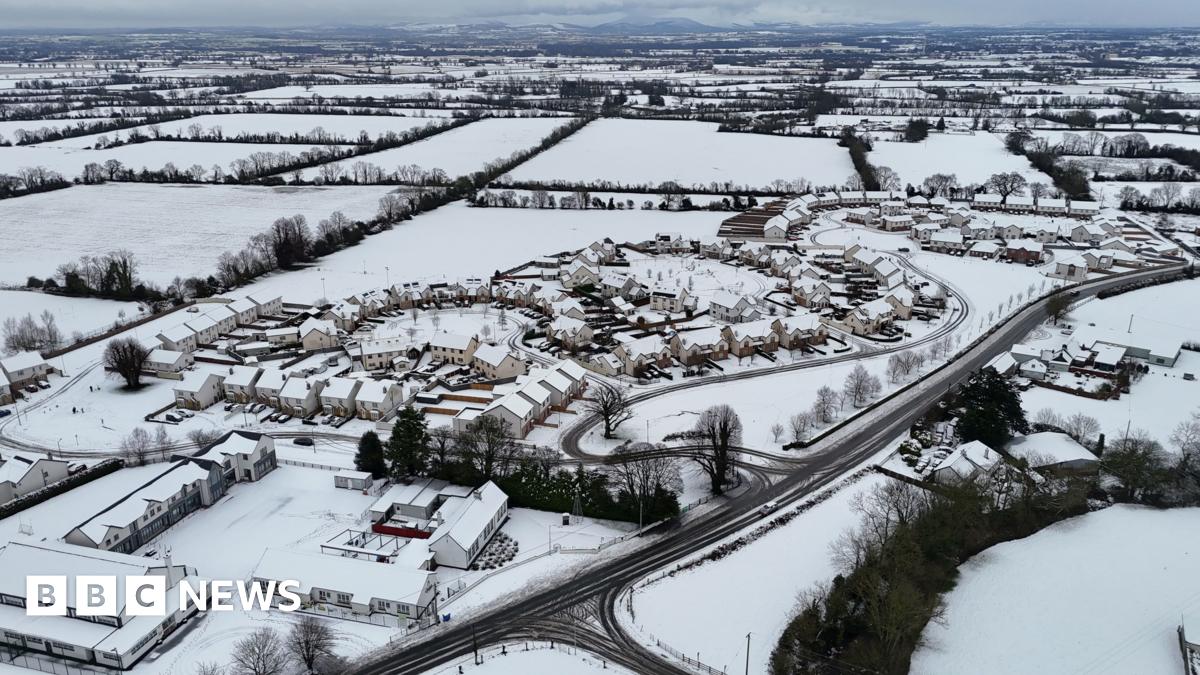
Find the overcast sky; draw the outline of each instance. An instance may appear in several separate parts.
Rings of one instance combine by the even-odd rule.
[[[590,24],[631,16],[685,17],[716,25],[782,20],[807,23],[919,21],[941,24],[981,24],[1008,25],[1034,22],[1094,26],[1200,26],[1200,0],[691,0],[447,0],[440,2],[421,0],[171,0],[0,0],[0,28],[60,27],[91,28],[176,26],[292,26],[328,24],[380,25],[427,21],[465,22],[491,18],[516,23],[563,21]]]

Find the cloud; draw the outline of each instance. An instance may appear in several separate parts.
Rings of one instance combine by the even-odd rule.
[[[113,0],[0,0],[0,14],[8,28],[49,27],[98,28],[164,26],[286,26],[344,24],[375,25],[425,21],[512,20],[521,22],[586,20],[590,17],[611,18],[626,15],[649,16],[683,16],[718,24],[766,21],[827,22],[915,21],[948,24],[1016,25],[1031,22],[1050,22],[1065,25],[1095,26],[1200,25],[1200,3],[1193,0],[1144,0],[1135,4],[1124,0],[1012,0],[986,3],[975,0],[910,0],[906,2],[871,0],[663,0],[452,0],[435,4],[421,0],[268,0]]]

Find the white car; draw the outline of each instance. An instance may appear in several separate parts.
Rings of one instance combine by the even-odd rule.
[[[764,503],[758,509],[760,513],[765,515],[770,513],[774,511],[778,508],[778,503],[773,500]]]

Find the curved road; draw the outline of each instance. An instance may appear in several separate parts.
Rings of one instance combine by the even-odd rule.
[[[358,665],[352,672],[368,675],[419,673],[470,653],[473,645],[498,644],[528,638],[531,630],[545,629],[548,622],[562,627],[565,616],[577,616],[572,607],[591,607],[601,626],[589,628],[583,642],[587,649],[637,672],[688,673],[637,642],[616,622],[614,604],[626,587],[657,570],[689,556],[759,520],[757,507],[771,498],[785,507],[802,499],[868,459],[905,430],[942,394],[957,385],[1044,320],[1047,300],[1042,298],[996,327],[950,363],[930,373],[925,379],[894,395],[849,424],[839,427],[809,448],[811,453],[795,462],[795,470],[774,485],[729,499],[724,506],[679,524],[669,523],[659,528],[661,536],[628,553],[588,568],[563,585],[533,592],[512,604],[492,607],[466,623],[448,623],[420,632],[414,641],[402,641],[383,654]],[[1132,280],[1157,277],[1176,271],[1180,266],[1139,271],[1084,283],[1071,289],[1085,297]],[[568,633],[559,628],[558,640]],[[567,624],[574,626],[578,619],[572,618]]]

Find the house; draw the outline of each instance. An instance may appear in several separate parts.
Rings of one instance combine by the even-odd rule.
[[[1000,194],[981,193],[974,195],[973,208],[980,210],[998,210],[1002,208],[1004,199]]]
[[[849,313],[843,321],[849,330],[856,335],[866,335],[876,333],[886,324],[892,321],[895,316],[895,308],[885,299],[876,299],[859,306]]]
[[[336,329],[349,333],[354,331],[364,319],[364,306],[346,301],[339,301],[319,314],[316,318],[331,322]]]
[[[664,232],[655,234],[654,246],[657,253],[662,254],[682,254],[692,252],[692,246],[690,241],[683,238],[680,233]]]
[[[1035,200],[1032,196],[1014,195],[1009,195],[1005,204],[1005,210],[1010,212],[1023,213],[1032,213],[1035,209]]]
[[[180,594],[179,584],[186,579],[190,583],[199,584],[195,568],[138,556],[99,551],[53,541],[11,541],[0,550],[0,599],[0,644],[10,653],[46,654],[66,672],[95,669],[72,668],[60,659],[98,666],[101,671],[128,670],[198,611],[195,605],[180,606],[176,600]],[[64,575],[67,580],[65,616],[39,616],[26,613],[38,600],[27,595],[26,579],[45,574]],[[163,589],[168,600],[165,616],[134,616],[126,602],[126,580],[137,577],[164,577]],[[88,576],[115,577],[117,586],[113,609],[98,616],[81,616],[75,603],[76,580]]]
[[[960,445],[929,471],[932,482],[951,485],[971,482],[990,475],[1003,460],[999,453],[979,441],[971,441]]]
[[[1045,244],[1052,244],[1057,241],[1060,235],[1060,230],[1057,225],[1049,223],[1037,223],[1029,225],[1026,229],[1026,235],[1031,236],[1037,242]]]
[[[1077,200],[1071,199],[1068,209],[1069,215],[1076,217],[1093,217],[1099,214],[1099,206],[1097,202],[1088,200]]]
[[[1036,212],[1040,214],[1053,215],[1067,215],[1067,205],[1065,199],[1045,198],[1038,198],[1036,206]]]
[[[1117,331],[1094,326],[1080,326],[1072,337],[1081,345],[1087,349],[1096,350],[1098,345],[1112,345],[1125,348],[1127,357],[1143,360],[1153,365],[1173,367],[1180,356],[1183,342],[1179,337],[1152,331],[1139,330],[1136,326],[1131,330]]]
[[[772,321],[772,328],[779,336],[779,343],[782,348],[789,349],[796,349],[811,345],[824,343],[828,335],[828,329],[820,320],[818,316],[811,314],[803,314],[778,318]]]
[[[974,241],[967,251],[968,256],[977,258],[994,259],[999,256],[1001,249],[999,244],[991,241]]]
[[[985,220],[973,221],[959,226],[959,230],[965,238],[977,240],[984,240],[996,238],[996,229],[993,224]]]
[[[293,326],[285,326],[263,330],[262,335],[263,339],[270,345],[277,347],[295,345],[300,343],[299,327]]]
[[[1057,432],[1040,432],[1014,438],[1005,449],[1012,458],[1026,461],[1031,469],[1059,474],[1092,474],[1098,470],[1099,460],[1093,453],[1066,434]]]
[[[14,399],[18,396],[21,389],[33,385],[45,378],[47,374],[57,372],[54,368],[47,363],[37,351],[21,351],[0,359],[0,372],[3,376],[0,380],[0,388],[6,389],[3,393],[8,396],[0,396],[0,401],[5,398]],[[2,386],[7,381],[7,387]]]
[[[911,318],[916,296],[912,289],[905,285],[901,284],[888,289],[883,299],[893,308],[896,318],[906,320]]]
[[[362,384],[361,380],[342,377],[330,377],[320,390],[318,396],[320,403],[322,414],[340,417],[350,417],[355,415],[356,411],[355,398]]]
[[[738,295],[722,290],[717,290],[710,299],[709,308],[709,314],[715,321],[723,323],[734,323],[744,321],[753,321],[761,318],[761,314],[756,307],[753,299],[747,296]]]
[[[984,367],[991,368],[997,373],[1002,376],[1008,377],[1016,373],[1019,365],[1015,358],[1009,352],[1002,352],[995,357]]]
[[[906,214],[900,215],[887,215],[882,217],[879,222],[879,228],[885,231],[893,232],[909,230],[915,223],[913,216]]]
[[[1048,369],[1045,363],[1041,360],[1033,359],[1021,363],[1018,369],[1020,375],[1031,380],[1044,380],[1048,374]]]
[[[280,404],[280,395],[290,376],[287,372],[271,369],[264,369],[254,385],[257,401],[278,409]]]
[[[357,359],[365,371],[384,371],[391,368],[400,361],[409,360],[416,360],[420,355],[421,350],[408,339],[399,337],[360,341],[356,347],[350,347],[348,351],[353,359]]]
[[[472,367],[487,379],[503,379],[515,377],[526,372],[526,363],[506,347],[495,345],[483,344],[476,349],[472,361]]]
[[[619,297],[629,299],[638,296],[642,290],[642,286],[638,281],[627,275],[616,273],[608,273],[601,278],[599,288],[601,298],[614,298]]]
[[[204,410],[224,397],[223,380],[224,376],[216,373],[191,373],[183,378],[174,388],[175,405],[180,408],[192,410]]]
[[[187,321],[184,325],[194,333],[197,345],[203,345],[210,344],[215,341],[219,334],[217,322],[205,315],[201,315],[191,320]]]
[[[247,296],[247,298],[256,305],[258,318],[280,316],[282,312],[283,301],[281,296],[276,296],[263,293],[255,293]]]
[[[254,432],[235,430],[226,433],[207,447],[191,455],[173,455],[172,460],[194,462],[206,467],[216,467],[221,473],[225,484],[230,485],[237,482],[256,482],[278,467],[273,437]]]
[[[355,404],[358,418],[375,421],[388,419],[400,406],[404,400],[403,387],[397,382],[390,380],[364,380],[355,398]]]
[[[999,229],[997,235],[1007,241],[1017,240],[1023,238],[1025,233],[1022,226],[1015,224],[1010,224]]]
[[[359,471],[344,469],[335,473],[334,478],[334,486],[338,488],[356,490],[368,490],[371,486],[373,482],[373,478],[370,472]]]
[[[279,392],[278,409],[282,412],[298,417],[304,417],[314,413],[320,408],[320,402],[319,395],[324,385],[324,381],[316,378],[290,377]]]
[[[1078,243],[1084,243],[1096,245],[1108,238],[1109,234],[1100,225],[1092,223],[1080,223],[1071,228],[1070,233],[1070,241]]]
[[[241,298],[231,302],[225,306],[235,314],[235,321],[237,325],[248,325],[254,323],[258,318],[258,306],[252,301],[247,298]]]
[[[1088,270],[1088,264],[1081,255],[1075,255],[1064,259],[1055,261],[1055,270],[1049,276],[1063,279],[1069,281],[1085,281]]]
[[[569,317],[583,321],[588,317],[585,310],[581,302],[574,298],[564,298],[550,304],[549,316],[562,316]]]
[[[922,243],[928,243],[932,234],[943,229],[941,225],[928,222],[914,225],[909,232],[909,238]]]
[[[709,327],[696,330],[676,332],[670,339],[670,346],[673,354],[684,366],[691,366],[700,364],[708,360],[721,360],[728,356],[729,348],[727,343],[721,335],[723,329],[715,327]]]
[[[906,206],[905,202],[897,200],[890,200],[879,204],[878,209],[879,215],[884,218],[898,216],[906,213]]]
[[[437,619],[436,575],[426,570],[410,569],[399,565],[359,560],[348,557],[270,548],[265,550],[251,575],[251,580],[264,587],[270,582],[299,581],[297,592],[303,604],[338,607],[362,617],[362,621],[370,623],[373,615],[390,615],[402,620],[405,629],[411,624],[429,625]]]
[[[164,348],[174,351],[179,351],[189,353],[196,350],[198,343],[197,336],[194,330],[190,328],[185,324],[179,324],[163,331],[156,335]]]
[[[237,326],[237,313],[224,304],[216,304],[204,312],[204,316],[212,320],[216,325],[218,335],[231,333]]]
[[[332,321],[314,318],[309,318],[299,325],[298,332],[300,343],[305,351],[315,351],[334,348],[338,346],[339,342],[337,338],[338,330]]]
[[[245,404],[257,400],[257,391],[255,386],[263,372],[260,367],[239,365],[229,367],[223,381],[224,397],[226,401]]]
[[[594,287],[600,282],[601,276],[598,268],[579,260],[573,260],[563,271],[561,278],[564,287],[569,288],[573,288],[582,286],[587,287]]]
[[[1097,249],[1090,249],[1080,254],[1088,269],[1094,271],[1110,269],[1113,265],[1114,255],[1117,251],[1109,251]]]
[[[19,454],[11,454],[7,458],[0,456],[0,505],[65,479],[69,474],[69,462],[41,457],[29,457]]]
[[[672,288],[656,284],[650,291],[650,306],[652,310],[673,314],[681,313],[694,310],[696,306],[696,301],[685,287]]]
[[[777,350],[779,345],[779,334],[773,329],[774,319],[762,319],[754,321],[737,323],[725,326],[722,330],[722,336],[729,346],[730,355],[740,358],[753,355],[757,352],[773,352]]]
[[[1119,237],[1110,237],[1105,239],[1098,244],[1098,248],[1106,250],[1120,250],[1129,253],[1135,252],[1132,246]]]
[[[801,305],[811,309],[829,307],[832,291],[826,282],[803,278],[793,283],[791,288],[793,298]]]
[[[195,360],[191,353],[174,351],[158,348],[150,352],[142,369],[155,375],[164,374],[177,374],[192,366]]]
[[[594,331],[588,324],[581,320],[567,316],[557,316],[547,327],[546,331],[547,337],[565,348],[574,350],[591,343],[594,337]]]
[[[927,246],[930,250],[945,253],[951,253],[963,250],[965,247],[963,235],[959,232],[951,230],[940,230],[930,234]]]
[[[876,222],[877,218],[876,210],[868,207],[857,207],[848,209],[843,212],[843,219],[845,222],[865,225],[868,226],[874,226]]]
[[[949,200],[941,196],[934,196],[929,199],[929,208],[936,211],[942,211],[947,208],[950,204]]]
[[[652,366],[662,369],[671,367],[671,349],[658,335],[651,335],[619,344],[612,352],[620,361],[620,371],[629,376],[640,377],[648,367]]]
[[[1038,264],[1042,262],[1043,256],[1044,245],[1039,242],[1026,240],[1010,240],[1006,245],[1005,250],[1005,254],[1008,259],[1018,263],[1026,264],[1031,263]]]
[[[429,351],[433,360],[458,365],[469,365],[480,342],[473,336],[466,336],[448,333],[443,331],[432,336],[429,342]]]
[[[465,497],[449,496],[434,515],[433,519],[437,524],[428,544],[438,565],[467,569],[499,529],[508,517],[508,496],[494,483],[489,481]]]
[[[496,399],[482,410],[474,408],[464,408],[453,418],[456,431],[468,431],[479,417],[491,417],[499,420],[506,425],[508,432],[517,438],[524,438],[532,428],[534,423],[538,421],[535,407],[527,398],[513,392]]]

